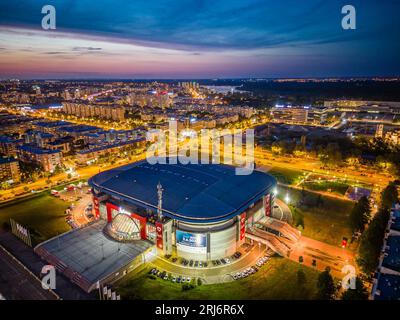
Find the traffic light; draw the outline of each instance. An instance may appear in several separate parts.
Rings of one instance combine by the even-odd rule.
[[[342,242],[342,248],[346,248],[347,247],[348,239],[345,237],[343,237]]]

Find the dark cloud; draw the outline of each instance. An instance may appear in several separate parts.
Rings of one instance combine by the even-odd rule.
[[[198,51],[202,49],[213,50],[236,49],[242,50],[322,43],[326,38],[333,39],[338,43],[349,40],[349,34],[343,31],[340,26],[341,16],[341,7],[347,3],[342,0],[329,1],[319,0],[288,0],[284,1],[246,0],[241,1],[221,0],[206,0],[196,1],[178,0],[174,1],[164,0],[150,1],[134,0],[130,1],[122,0],[85,0],[75,1],[56,0],[52,1],[57,11],[57,28],[78,33],[108,37],[123,41],[144,41],[167,47],[176,46]],[[382,35],[382,30],[395,27],[400,28],[400,23],[397,14],[400,8],[400,2],[385,0],[377,2],[373,0],[353,0],[352,4],[357,7],[357,17],[363,32],[378,41],[390,36]],[[0,25],[29,25],[35,29],[40,29],[42,2],[35,0],[22,0],[18,1],[1,1],[0,6]],[[353,32],[350,37],[354,41],[361,41],[359,32]]]
[[[101,51],[102,49],[103,48],[93,47],[73,47],[72,50],[75,51]]]

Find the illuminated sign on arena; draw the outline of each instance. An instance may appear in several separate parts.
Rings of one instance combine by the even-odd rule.
[[[207,239],[206,234],[202,234],[185,232],[177,229],[176,234],[176,244],[178,249],[188,252],[197,253],[206,253],[207,245]]]

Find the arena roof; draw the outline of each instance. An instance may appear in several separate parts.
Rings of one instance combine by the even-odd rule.
[[[163,214],[175,219],[190,222],[212,222],[224,220],[239,214],[273,188],[276,184],[276,180],[271,176],[262,172],[256,171],[249,175],[235,175],[235,168],[227,165],[206,164],[202,165],[190,164],[186,165],[178,164],[158,164],[152,165],[144,161],[128,165],[97,174],[89,180],[89,184],[97,190],[137,205],[157,209],[157,185],[160,181],[163,188]]]

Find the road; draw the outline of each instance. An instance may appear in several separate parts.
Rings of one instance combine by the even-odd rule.
[[[57,300],[56,295],[42,288],[41,282],[29,272],[8,253],[4,248],[0,246],[0,291],[7,300]]]
[[[92,195],[90,194],[84,194],[80,200],[76,202],[74,207],[71,211],[71,214],[73,218],[73,220],[78,227],[86,225],[90,220],[89,220],[85,214],[85,210],[87,206],[91,203],[92,203]]]
[[[288,258],[296,262],[299,262],[299,257],[302,256],[304,265],[315,268],[318,270],[323,271],[328,265],[331,269],[332,275],[340,279],[345,276],[341,271],[344,265],[349,265],[356,266],[354,258],[355,258],[354,253],[343,248],[334,246],[309,238],[302,236],[297,244],[292,247],[293,249]],[[316,259],[316,266],[312,267],[312,260]]]
[[[392,178],[388,175],[372,170],[367,171],[361,168],[355,169],[348,166],[341,167],[340,169],[321,169],[321,164],[319,160],[310,158],[301,158],[277,156],[268,151],[257,148],[254,153],[255,158],[259,165],[264,165],[272,167],[277,167],[299,171],[306,171],[329,176],[333,176],[344,179],[357,181],[372,185],[378,185],[382,187],[386,186]]]

